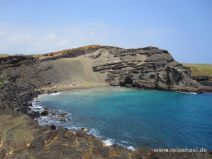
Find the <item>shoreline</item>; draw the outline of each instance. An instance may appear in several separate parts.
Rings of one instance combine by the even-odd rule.
[[[101,84],[94,84],[90,83],[92,84],[83,85],[73,86],[73,84],[63,84],[51,86],[45,87],[39,89],[40,91],[44,91],[45,93],[49,93],[48,94],[53,92],[54,93],[59,92],[72,90],[83,89],[99,88],[108,87],[112,87],[106,84],[107,83]]]
[[[59,128],[62,127],[62,128],[66,128],[71,131],[83,131],[83,129],[87,129],[88,128],[82,127],[66,127],[62,124],[64,124],[70,120],[71,120],[71,113],[58,109],[50,109],[46,107],[41,105],[37,105],[36,103],[39,103],[39,96],[46,95],[53,95],[53,96],[64,92],[71,91],[81,90],[88,89],[108,88],[114,88],[118,87],[119,88],[129,89],[142,90],[138,88],[125,87],[115,86],[100,86],[96,87],[74,87],[76,88],[62,90],[60,89],[56,91],[56,90],[49,91],[46,93],[40,94],[32,100],[32,107],[29,108],[36,110],[40,113],[40,116],[38,117],[34,117],[33,120],[35,120],[39,125],[44,127],[53,125]],[[94,137],[99,140],[107,146],[111,146],[112,145],[117,144],[129,150],[135,151],[140,148],[135,148],[132,146],[125,146],[119,143],[117,143],[111,142],[114,140],[110,138],[104,139],[103,140],[102,136],[97,136],[94,134],[89,132],[91,131],[89,130],[85,132],[85,133]],[[185,94],[189,94],[196,95],[194,94],[199,94],[201,93],[193,92],[174,91],[173,91],[150,89],[152,90],[168,92],[173,92]],[[42,119],[42,117],[48,117],[48,114],[47,116],[43,116],[41,115],[42,111],[48,111],[49,115],[50,113],[50,118],[48,119]],[[61,122],[58,118],[57,120],[58,117],[61,113],[63,114],[67,114],[66,119]],[[45,123],[45,120],[51,120],[53,121],[49,123]],[[146,149],[152,150],[152,148],[146,147]],[[141,89],[144,90],[151,90],[149,89]],[[44,122],[43,124],[41,123]],[[92,127],[91,130],[93,129]],[[34,108],[33,106],[34,104]]]
[[[32,100],[32,106],[29,108],[33,111],[30,113],[35,112],[35,113],[38,112],[40,113],[40,116],[34,118],[32,119],[38,123],[38,125],[45,127],[46,126],[51,126],[53,125],[57,127],[58,128],[63,128],[67,129],[71,131],[84,131],[87,135],[91,135],[102,142],[104,145],[109,147],[116,144],[120,146],[129,149],[127,150],[135,151],[140,148],[136,148],[132,146],[126,146],[120,143],[115,143],[113,140],[115,139],[107,138],[104,139],[102,135],[97,135],[95,131],[96,131],[95,128],[88,129],[85,127],[74,127],[76,126],[67,127],[64,125],[62,125],[71,120],[71,113],[69,113],[60,109],[50,109],[47,107],[43,106],[39,104],[40,100],[39,99],[38,100],[39,96],[48,95],[52,96],[60,94],[60,93],[69,91],[74,90],[94,89],[103,88],[110,88],[108,87],[115,88],[110,86],[104,87],[100,87],[102,86],[98,87],[79,87],[81,88],[78,87],[74,89],[66,90],[61,91],[42,94],[41,94],[34,98],[33,102]],[[48,112],[48,115],[41,115],[44,110]],[[61,114],[63,116],[63,120],[61,122],[61,117],[60,119]],[[150,150],[153,148],[148,148],[148,147],[144,149],[148,149]],[[119,88],[123,88],[125,87],[121,87]],[[134,88],[130,88],[128,89],[132,89]],[[83,130],[86,129],[86,131]]]
[[[26,108],[27,112],[23,112],[19,109],[15,109],[15,111],[11,111],[15,114],[10,118],[14,118],[15,121],[17,116],[21,116],[19,117],[27,116],[26,121],[33,124],[34,125],[33,129],[37,129],[35,130],[40,132],[36,135],[38,135],[38,138],[33,139],[32,142],[26,144],[23,151],[31,151],[31,150],[40,152],[41,150],[38,151],[37,146],[34,146],[34,142],[40,142],[39,139],[39,135],[44,137],[44,140],[47,140],[45,135],[46,133],[50,135],[49,137],[54,136],[53,134],[56,133],[64,135],[69,134],[71,138],[76,138],[76,140],[81,140],[85,141],[89,143],[89,146],[92,146],[94,144],[100,154],[104,152],[105,151],[112,152],[120,155],[121,157],[124,153],[126,156],[126,154],[134,156],[140,156],[140,150],[131,151],[133,150],[118,144],[110,144],[108,139],[105,142],[101,139],[92,134],[89,134],[81,129],[82,130],[75,130],[71,129],[71,130],[61,126],[56,126],[52,124],[43,126],[44,125],[40,125],[36,118],[42,114],[38,113],[30,113],[28,112],[33,103],[38,97],[40,95],[48,93],[49,94],[61,92],[59,90],[57,91],[52,89],[51,91],[38,90],[34,91],[34,89],[30,94],[32,95],[24,99],[24,101],[28,103],[28,106]],[[10,153],[3,153],[6,157],[15,155],[16,150],[10,150]],[[100,88],[100,86],[96,87],[79,87],[73,89],[75,90],[79,89],[94,88]],[[1,157],[1,153],[2,153],[0,148],[0,159]],[[45,145],[46,141],[41,143]],[[4,115],[7,112],[3,112]],[[8,112],[9,115],[12,112]],[[84,155],[83,151],[81,155]],[[0,142],[2,142],[1,139],[0,137]],[[71,141],[69,138],[68,141],[70,140]],[[74,151],[76,151],[75,148]],[[19,103],[18,101],[17,104]],[[12,148],[15,149],[17,148]],[[18,152],[20,151],[19,149]],[[152,150],[147,150],[150,151]]]

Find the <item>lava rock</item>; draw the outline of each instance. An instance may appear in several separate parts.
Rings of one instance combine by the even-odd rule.
[[[49,114],[48,109],[47,111],[46,109],[42,111],[41,114],[43,116],[48,116]]]

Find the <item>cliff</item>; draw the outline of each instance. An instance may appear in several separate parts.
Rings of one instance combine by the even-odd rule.
[[[103,49],[99,52],[103,56],[107,56],[106,60],[101,60],[101,55],[98,56],[97,61],[95,66],[93,66],[93,70],[99,72],[108,72],[108,76],[107,76],[106,80],[110,85],[117,86],[122,86],[144,88],[158,89],[169,90],[194,91],[198,91],[200,87],[199,83],[191,78],[191,72],[181,64],[175,61],[168,51],[159,49],[155,47],[145,47],[147,48],[133,49]]]
[[[207,91],[212,91],[211,85],[205,85],[192,77],[190,69],[175,61],[168,51],[159,49],[155,47],[149,47],[137,49],[124,49],[115,47],[101,46],[95,45],[93,46],[83,47],[76,49],[65,50],[57,52],[45,54],[37,57],[27,56],[12,56],[0,58],[0,118],[2,122],[0,124],[1,129],[0,132],[0,158],[40,158],[44,156],[44,158],[78,158],[145,158],[179,158],[177,153],[154,153],[153,151],[140,149],[132,151],[117,145],[106,147],[103,143],[92,136],[80,131],[71,131],[53,126],[44,128],[39,126],[33,121],[34,117],[41,115],[35,112],[29,111],[33,98],[43,93],[76,88],[95,87],[112,85],[113,86],[121,86],[154,89],[190,91],[196,91],[200,92]],[[210,153],[185,153],[185,158],[212,158]]]
[[[63,58],[75,58],[81,56],[88,62],[81,63],[83,65],[87,63],[91,64],[87,68],[92,67],[93,71],[99,75],[100,73],[104,77],[104,81],[109,85],[116,86],[137,87],[139,88],[160,89],[166,90],[189,91],[203,92],[206,91],[212,91],[211,85],[205,84],[201,82],[192,76],[190,69],[175,61],[171,54],[167,50],[163,50],[155,47],[150,47],[135,49],[124,49],[116,47],[102,46],[94,45],[92,46],[82,47],[78,49],[74,49],[51,53],[40,59],[42,61],[48,61],[57,60]]]
[[[125,49],[116,47],[93,45],[84,47],[45,54],[36,58],[31,56],[12,56],[0,58],[0,77],[6,75],[8,85],[16,87],[34,87],[38,89],[43,89],[46,91],[51,90],[49,91],[56,90],[55,91],[73,88],[83,87],[87,87],[108,86],[106,85],[116,86],[135,87],[139,88],[156,89],[180,91],[211,92],[212,87],[209,83],[201,82],[202,78],[192,75],[190,69],[175,61],[174,59],[168,51],[154,47],[150,47],[134,49]],[[1,83],[3,83],[3,79],[1,79]]]

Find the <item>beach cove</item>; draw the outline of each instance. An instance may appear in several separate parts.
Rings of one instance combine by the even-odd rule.
[[[109,87],[105,88],[78,89],[57,93],[40,95],[36,100],[34,106],[39,108],[38,106],[44,107],[53,111],[60,110],[57,114],[67,112],[69,116],[69,120],[63,122],[59,116],[55,117],[51,114],[47,116],[39,118],[38,120],[41,125],[49,125],[53,124],[71,129],[75,129],[88,128],[88,134],[91,134],[105,141],[109,145],[116,143],[131,148],[138,147],[151,148],[171,148],[176,147],[181,148],[185,147],[189,148],[193,147],[211,149],[212,146],[210,141],[206,140],[212,133],[212,128],[210,123],[212,111],[211,100],[211,94],[203,94],[176,92],[171,92],[152,90],[144,90],[115,87]]]

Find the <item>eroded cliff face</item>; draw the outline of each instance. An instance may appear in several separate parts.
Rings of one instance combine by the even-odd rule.
[[[212,86],[203,84],[192,78],[191,72],[188,68],[177,62],[174,59],[168,51],[154,47],[150,47],[135,49],[124,49],[116,47],[94,45],[75,49],[65,50],[44,55],[37,59],[31,57],[27,57],[32,61],[25,64],[26,60],[22,57],[17,57],[1,58],[0,63],[3,68],[2,72],[8,72],[9,76],[14,76],[14,74],[23,75],[14,81],[27,81],[24,83],[31,83],[31,85],[37,85],[37,83],[48,83],[52,89],[53,86],[57,91],[59,87],[66,88],[72,87],[102,86],[107,84],[113,86],[121,86],[142,88],[157,89],[183,91],[198,91],[196,92],[212,91]],[[5,65],[13,66],[5,68]],[[23,74],[23,70],[28,70]]]
[[[212,87],[208,85],[204,85],[193,78],[192,78],[190,70],[174,60],[174,59],[171,55],[167,50],[163,50],[156,47],[150,47],[135,49],[125,49],[116,47],[104,46],[93,45],[93,46],[82,47],[78,49],[66,50],[52,53],[46,58],[41,60],[56,60],[60,58],[75,58],[79,56],[82,56],[90,60],[92,64],[92,68],[94,72],[104,75],[105,80],[107,84],[114,86],[122,86],[143,88],[160,89],[167,90],[190,91],[212,91]]]
[[[201,90],[206,87],[200,85],[199,83],[191,78],[191,74],[190,70],[186,68],[181,64],[175,61],[168,51],[159,49],[155,47],[149,47],[137,49],[125,49],[108,47],[104,47],[91,54],[90,58],[95,58],[96,62],[93,66],[93,70],[96,72],[105,73],[106,71],[107,75],[106,81],[109,85],[116,86],[121,86],[145,88],[171,90],[192,91],[196,91]]]

